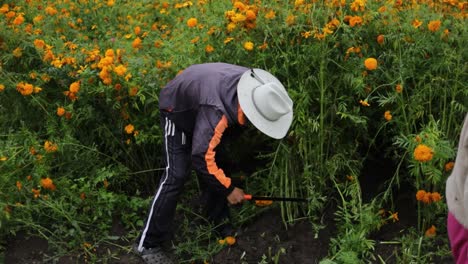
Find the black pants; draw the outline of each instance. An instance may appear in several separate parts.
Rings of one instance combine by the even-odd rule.
[[[165,170],[161,178],[155,195],[151,204],[147,218],[143,229],[138,240],[138,250],[141,251],[145,248],[150,248],[161,245],[162,243],[170,240],[172,236],[173,224],[177,201],[190,174],[191,170],[191,145],[192,141],[191,136],[187,136],[182,130],[178,129],[172,121],[162,112],[161,125],[164,129],[164,136],[163,149]],[[209,220],[217,224],[229,217],[229,210],[226,197],[221,194],[211,192],[205,184],[201,183],[203,194],[202,198],[205,203],[205,211]]]

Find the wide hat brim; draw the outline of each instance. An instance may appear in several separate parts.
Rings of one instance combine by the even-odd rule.
[[[250,69],[243,74],[240,79],[237,86],[237,91],[239,103],[242,110],[250,122],[263,133],[273,138],[278,139],[285,137],[291,125],[293,117],[292,102],[287,93],[285,88],[277,78],[267,71],[260,69]],[[276,119],[266,118],[259,108],[259,103],[253,100],[259,100],[254,95],[256,89],[260,88],[261,89],[269,84],[275,87],[277,91],[279,91],[282,96],[286,98],[288,110]],[[274,101],[266,103],[274,103]],[[268,100],[265,97],[264,100]]]

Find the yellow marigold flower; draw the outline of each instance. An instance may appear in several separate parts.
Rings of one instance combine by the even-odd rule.
[[[193,18],[188,19],[187,22],[187,26],[191,28],[195,27],[198,23],[198,20],[197,19],[192,17]]]
[[[3,4],[1,8],[0,6],[0,13],[3,13],[4,14],[8,12],[9,10],[9,5],[7,4]]]
[[[227,37],[224,41],[224,44],[226,44],[232,41],[233,40],[235,39],[231,37]]]
[[[412,23],[412,26],[415,28],[419,28],[422,24],[422,22],[417,19],[414,19]]]
[[[422,190],[418,190],[416,194],[416,200],[418,201],[422,201],[424,199],[426,192],[427,191]]]
[[[238,13],[235,14],[235,15],[231,17],[231,21],[235,23],[238,23],[246,21],[246,19],[247,19],[245,15]]]
[[[431,193],[431,199],[433,202],[437,202],[441,200],[441,196],[440,193],[436,192],[432,192],[434,193]]]
[[[232,23],[228,23],[227,28],[228,32],[231,32],[237,27],[236,24],[231,22]]]
[[[441,23],[441,21],[440,20],[436,20],[434,21],[430,21],[428,24],[428,28],[431,32],[435,32],[439,30]]]
[[[444,167],[445,171],[447,172],[451,171],[454,167],[455,163],[452,161],[447,163],[446,163]]]
[[[6,161],[8,158],[4,156],[1,156],[0,159],[0,161]]]
[[[1,84],[0,85],[0,92],[3,92],[5,89],[5,85]]]
[[[364,62],[365,68],[368,70],[373,70],[377,69],[378,64],[376,59],[374,58],[367,58]]]
[[[80,89],[80,81],[76,81],[76,82],[71,83],[69,87],[69,91],[72,93],[78,93]]]
[[[301,32],[301,36],[307,39],[308,38],[312,35],[312,32],[311,31],[307,31],[305,32]]]
[[[241,11],[245,10],[246,7],[244,6],[246,5],[239,1],[236,1],[233,6],[239,10]]]
[[[434,152],[433,151],[431,148],[423,144],[419,144],[415,149],[413,155],[414,155],[414,159],[421,162],[425,162],[430,161],[433,157]]]
[[[392,120],[392,117],[391,112],[387,110],[386,112],[385,110],[384,116],[385,120],[390,121]]]
[[[276,15],[275,11],[271,10],[267,12],[264,17],[267,19],[273,19],[277,16]]]
[[[433,225],[425,231],[425,236],[428,237],[434,237],[436,234],[436,227]]]
[[[362,101],[364,100],[360,100],[359,103],[363,106],[369,107],[371,105],[367,102],[367,98],[366,100]]]
[[[32,84],[20,82],[16,87],[17,91],[21,93],[24,96],[31,95],[33,93],[34,89],[33,85]]]
[[[252,51],[254,49],[254,45],[253,42],[249,41],[245,42],[243,46],[245,50],[250,51]]]
[[[61,117],[62,116],[64,115],[66,111],[65,110],[63,107],[58,107],[56,111],[56,114]]]
[[[296,16],[292,15],[288,15],[286,19],[286,23],[289,27],[290,26],[294,24],[296,20]]]
[[[214,47],[210,45],[208,45],[205,47],[205,51],[208,53],[210,53],[214,51]]]
[[[108,0],[107,2],[107,6],[111,7],[114,6],[115,2],[115,0]]]
[[[142,41],[138,36],[132,43],[132,47],[135,49],[140,49],[142,46]]]
[[[42,178],[40,181],[40,185],[45,189],[52,190],[52,191],[56,190],[56,187],[54,183],[53,184],[53,180],[48,177],[46,178]]]
[[[44,144],[44,149],[49,153],[56,152],[58,149],[57,145],[48,140],[46,140]]]
[[[357,25],[362,25],[363,21],[362,17],[358,16],[353,16],[349,18],[349,23],[350,27],[353,27]]]
[[[128,124],[124,129],[127,134],[132,134],[134,131],[134,126],[132,124]]]
[[[119,76],[121,76],[125,75],[125,74],[127,70],[127,68],[125,66],[121,65],[118,66],[114,68],[114,72]]]
[[[19,47],[17,47],[17,48],[13,50],[13,53],[12,51],[13,56],[18,58],[22,56],[22,49]]]

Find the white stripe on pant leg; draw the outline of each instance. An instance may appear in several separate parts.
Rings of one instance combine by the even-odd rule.
[[[186,133],[182,132],[182,145],[185,145],[186,137],[185,138],[185,134]]]
[[[172,124],[172,129],[171,136],[174,136],[175,134],[175,124]]]
[[[167,163],[167,165],[165,169],[165,177],[162,183],[161,183],[153,200],[151,208],[146,225],[146,226],[142,234],[138,247],[138,251],[141,252],[143,251],[143,244],[149,227],[153,212],[155,203],[156,202],[167,179],[170,166],[168,148],[167,138],[168,134],[170,131],[170,121],[169,121],[166,116],[165,133],[165,148]]]

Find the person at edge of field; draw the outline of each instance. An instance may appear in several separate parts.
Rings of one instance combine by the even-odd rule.
[[[230,217],[228,203],[233,205],[242,203],[245,198],[243,189],[235,186],[231,180],[217,164],[216,149],[226,131],[238,127],[245,127],[247,120],[256,128],[266,135],[276,139],[281,139],[287,134],[293,118],[293,103],[284,87],[278,79],[267,71],[218,62],[192,65],[184,70],[172,80],[160,91],[159,106],[161,114],[161,126],[164,130],[163,146],[165,171],[161,178],[142,230],[133,248],[147,264],[173,263],[162,245],[171,239],[174,216],[178,197],[193,167],[204,186],[203,190],[209,197],[205,206],[208,219],[216,225]],[[231,230],[229,224],[223,226],[219,233],[223,236],[228,235]]]
[[[465,117],[458,145],[457,154],[453,170],[446,183],[446,198],[448,207],[447,228],[452,254],[456,264],[464,264],[468,263],[468,113]]]

